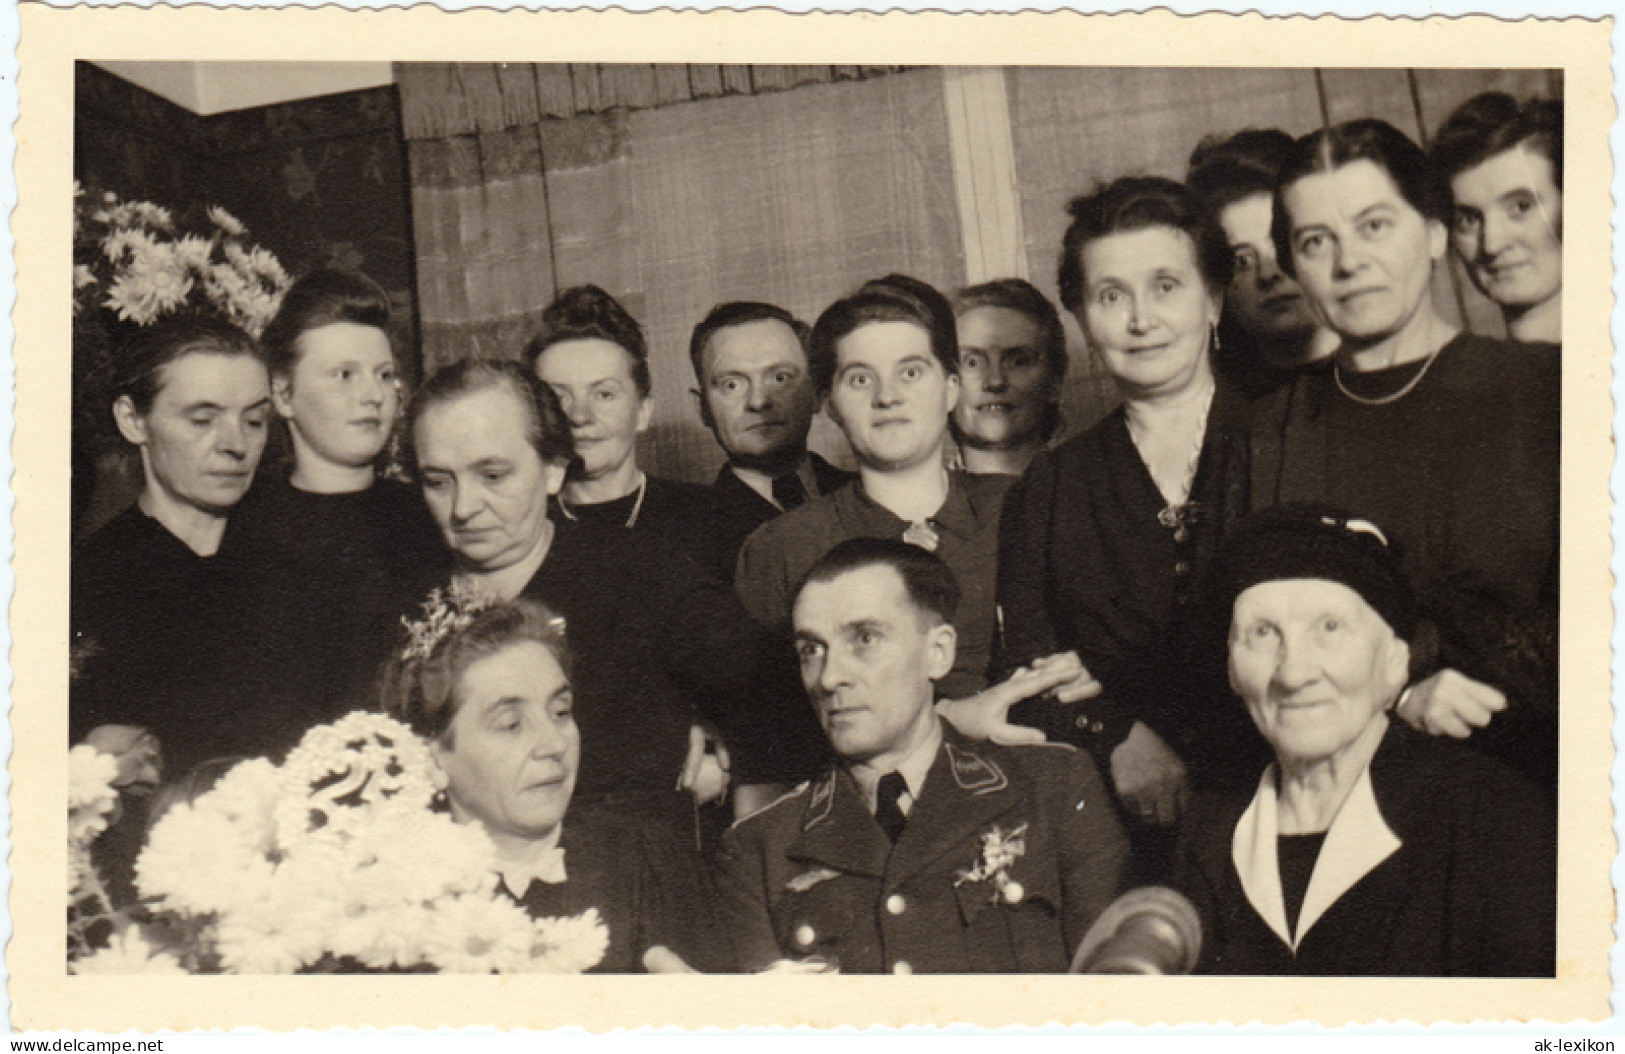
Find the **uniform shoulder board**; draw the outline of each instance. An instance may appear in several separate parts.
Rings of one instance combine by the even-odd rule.
[[[1003,790],[1008,784],[1008,780],[1001,768],[980,754],[961,749],[949,742],[946,746],[951,771],[958,786],[962,789],[980,795]]]
[[[794,788],[748,814],[735,820],[731,826],[735,827],[775,809],[779,805],[806,793],[811,784],[810,781],[805,781]]]

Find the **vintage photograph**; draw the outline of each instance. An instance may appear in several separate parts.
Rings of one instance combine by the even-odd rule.
[[[1149,64],[817,64],[428,60],[272,61],[71,56],[71,297],[60,298],[62,640],[57,713],[35,716],[66,757],[68,886],[57,990],[191,974],[766,974],[793,986],[858,975],[1015,974],[1206,978],[1519,979],[1542,992],[1578,969],[1560,947],[1560,887],[1581,879],[1558,829],[1576,811],[1606,813],[1606,757],[1575,801],[1570,721],[1595,729],[1607,703],[1568,691],[1572,436],[1564,376],[1608,376],[1607,342],[1579,341],[1563,304],[1568,70],[1551,65]]]

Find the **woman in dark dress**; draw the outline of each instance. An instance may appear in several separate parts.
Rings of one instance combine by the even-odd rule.
[[[466,361],[445,368],[422,386],[411,408],[410,425],[416,472],[433,515],[456,559],[452,580],[485,596],[538,599],[567,618],[578,663],[575,684],[584,763],[581,796],[661,821],[674,841],[694,847],[694,799],[675,788],[688,756],[690,728],[701,719],[719,730],[731,753],[734,780],[741,784],[797,782],[816,766],[826,745],[801,694],[791,651],[768,653],[765,636],[747,616],[733,593],[664,539],[556,529],[548,499],[559,491],[574,457],[570,425],[551,389],[517,363]]]
[[[564,620],[537,602],[523,599],[494,605],[445,601],[414,628],[411,643],[386,672],[383,693],[393,715],[430,741],[448,805],[456,821],[481,825],[495,845],[502,888],[536,918],[570,917],[595,908],[608,929],[608,950],[592,972],[615,973],[680,969],[689,964],[723,965],[706,959],[721,947],[705,915],[677,911],[657,842],[636,819],[571,808],[581,757],[581,733],[576,724]]]
[[[74,742],[86,740],[117,754],[144,730],[158,740],[166,771],[178,775],[208,757],[243,752],[253,738],[232,688],[246,650],[245,595],[229,561],[218,555],[229,517],[249,487],[265,445],[270,408],[267,373],[254,340],[240,330],[214,319],[186,317],[162,322],[142,331],[117,359],[112,411],[121,435],[140,450],[145,482],[137,503],[90,536],[74,554],[71,571],[70,735]]]
[[[243,565],[252,593],[259,663],[245,678],[268,735],[256,752],[275,755],[294,744],[306,728],[329,721],[362,704],[398,628],[398,621],[444,573],[448,560],[420,494],[406,482],[379,478],[376,469],[397,423],[401,407],[399,368],[388,333],[389,301],[384,291],[363,275],[320,269],[295,282],[262,338],[271,374],[273,406],[286,424],[293,451],[291,471],[266,471],[245,500],[225,539],[224,550]]]
[[[570,424],[578,461],[553,503],[560,531],[585,531],[593,535],[629,533],[640,541],[661,537],[684,552],[720,582],[733,581],[735,549],[727,544],[722,516],[709,487],[648,474],[638,466],[637,442],[651,424],[654,409],[647,348],[641,327],[618,301],[597,286],[587,285],[564,290],[543,312],[541,330],[527,345],[521,358],[557,395]]]
[[[1251,788],[1221,796],[1199,795],[1182,834],[1174,881],[1198,909],[1202,924],[1201,972],[1248,974],[1498,976],[1553,976],[1556,922],[1556,831],[1539,790],[1498,763],[1449,740],[1426,736],[1388,717],[1408,679],[1409,650],[1419,624],[1408,583],[1381,526],[1320,505],[1281,505],[1259,514],[1235,533],[1214,575],[1214,616],[1228,625],[1229,678],[1275,756]]]
[[[1212,373],[1212,341],[1233,257],[1224,237],[1181,185],[1162,178],[1124,178],[1073,202],[1060,269],[1060,293],[1124,395],[1124,404],[1087,432],[1036,459],[1009,496],[1002,521],[998,589],[1004,640],[995,664],[1004,672],[1055,652],[1074,651],[1104,689],[1097,697],[1041,716],[1029,704],[1017,707],[1012,718],[1051,723],[1053,732],[1087,747],[1111,777],[1137,847],[1167,857],[1169,827],[1180,817],[1195,752],[1232,755],[1252,737],[1201,733],[1206,695],[1180,680],[1181,625],[1226,523],[1238,513],[1245,489],[1244,406]]]
[[[1467,739],[1556,793],[1560,359],[1548,351],[1465,334],[1437,313],[1429,294],[1433,272],[1447,250],[1446,207],[1422,151],[1400,132],[1380,121],[1360,119],[1298,139],[1282,168],[1274,215],[1279,255],[1343,343],[1328,365],[1307,370],[1256,408],[1251,439],[1253,508],[1295,501],[1325,501],[1384,525],[1400,550],[1424,620],[1412,650],[1412,683],[1396,712],[1419,732]]]

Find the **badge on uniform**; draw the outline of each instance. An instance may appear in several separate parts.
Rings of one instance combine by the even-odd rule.
[[[835,870],[824,867],[820,867],[797,874],[784,885],[789,892],[804,893],[815,886],[825,881],[839,877],[841,873]]]
[[[961,789],[980,795],[1004,789],[1008,784],[1007,778],[997,766],[979,755],[958,749],[951,743],[947,743],[946,747],[952,773],[957,784]]]
[[[1023,823],[1006,833],[997,824],[980,835],[981,858],[973,868],[959,871],[955,881],[956,887],[967,882],[990,882],[993,888],[992,900],[996,902],[1001,899],[1012,905],[1020,903],[1026,894],[1020,883],[1010,878],[1009,870],[1026,851],[1025,838],[1029,825]]]

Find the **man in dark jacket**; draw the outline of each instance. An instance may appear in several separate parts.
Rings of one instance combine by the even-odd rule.
[[[760,302],[729,302],[714,307],[694,329],[689,349],[698,387],[693,391],[701,418],[729,457],[711,488],[726,532],[725,548],[733,556],[755,528],[812,498],[832,492],[856,478],[807,450],[808,434],[821,400],[807,362],[808,326],[780,307]]]
[[[933,683],[953,667],[958,586],[944,562],[917,546],[893,539],[857,538],[840,544],[813,566],[795,600],[793,618],[804,687],[839,759],[826,773],[738,824],[725,836],[720,879],[723,919],[742,969],[758,969],[781,959],[816,959],[846,972],[1063,972],[1084,933],[1116,893],[1128,848],[1103,785],[1087,755],[1064,746],[1000,746],[974,742],[953,731],[935,712]]]

